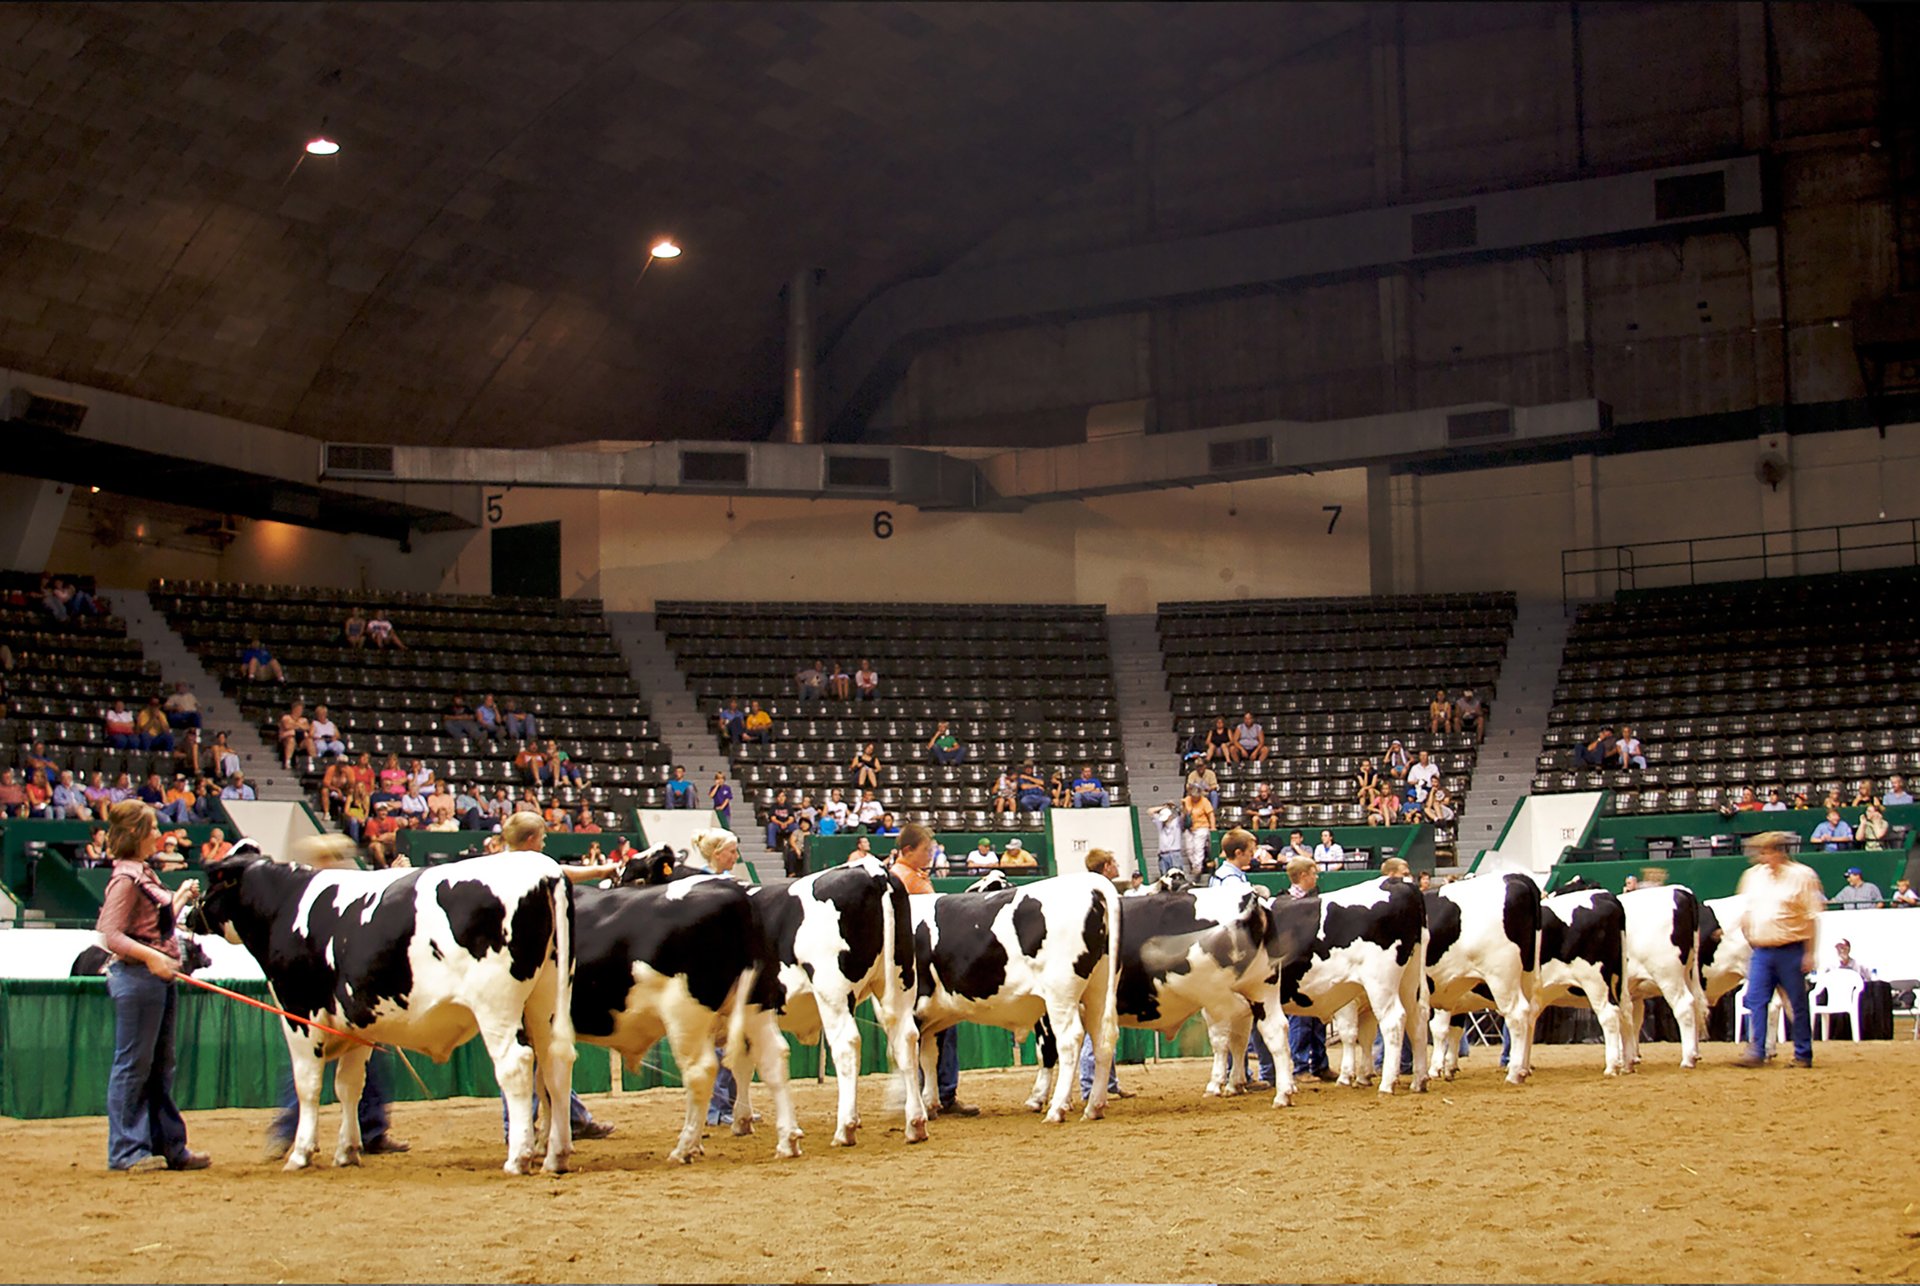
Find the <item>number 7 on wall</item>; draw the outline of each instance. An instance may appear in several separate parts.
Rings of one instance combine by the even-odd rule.
[[[1332,534],[1343,510],[1343,506],[1338,504],[1324,505],[1322,510],[1331,514],[1326,534]]]

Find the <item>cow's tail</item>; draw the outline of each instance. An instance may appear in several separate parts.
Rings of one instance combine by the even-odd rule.
[[[722,1062],[742,1085],[751,1079],[752,1072],[751,1063],[747,1061],[747,1037],[748,1009],[752,1005],[759,972],[758,964],[750,964],[742,973],[737,981],[728,1015]]]
[[[1117,998],[1122,957],[1121,946],[1121,918],[1118,889],[1103,879],[1099,881],[1106,905],[1108,924],[1108,975],[1100,1013],[1100,1030],[1098,1038],[1100,1048],[1117,1050],[1118,1031]]]
[[[552,897],[554,920],[554,952],[556,968],[555,995],[555,1012],[552,1025],[552,1040],[571,1049],[576,1039],[571,1007],[571,996],[574,982],[575,960],[573,947],[574,905],[571,881],[562,873],[554,879]]]

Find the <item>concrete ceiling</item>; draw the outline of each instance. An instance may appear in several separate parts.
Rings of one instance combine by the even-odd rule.
[[[532,446],[597,438],[764,437],[779,413],[783,282],[802,265],[823,268],[821,333],[830,337],[876,289],[948,266],[1010,218],[1086,173],[1125,162],[1137,121],[1170,118],[1366,18],[1354,4],[417,3],[413,4],[17,4],[0,12],[0,364],[323,438],[404,443]],[[652,238],[672,232],[688,252],[634,284]],[[343,150],[333,158],[302,157],[322,121]]]

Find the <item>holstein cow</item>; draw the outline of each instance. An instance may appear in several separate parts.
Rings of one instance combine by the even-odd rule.
[[[212,962],[205,949],[193,934],[181,930],[176,932],[176,940],[180,950],[180,972],[190,975],[208,967]],[[104,976],[113,956],[103,947],[95,945],[86,948],[77,954],[70,967],[69,977]]]
[[[923,1084],[936,1084],[937,1034],[965,1020],[1021,1032],[1046,1017],[1062,1050],[1078,1054],[1084,1033],[1093,1035],[1096,1063],[1094,1085],[1083,1115],[1090,1120],[1103,1116],[1116,1034],[1114,961],[1119,954],[1121,898],[1106,877],[1078,871],[998,891],[914,895],[909,898],[916,966],[915,1016]],[[1078,1083],[1069,1057],[1057,1068],[1046,1120],[1063,1122]],[[1037,1108],[1047,1073],[1044,1067],[1029,1106]],[[925,1110],[929,1118],[938,1110],[928,1101]]]
[[[1512,1034],[1513,1048],[1506,1079],[1513,1084],[1523,1083],[1530,1071],[1542,917],[1540,888],[1528,875],[1513,873],[1456,881],[1425,893],[1429,932],[1426,966],[1431,998],[1431,1076],[1453,1079],[1458,1069],[1458,1041],[1452,1028],[1463,1012],[1491,1008],[1503,1016]]]
[[[1701,905],[1699,957],[1702,987],[1709,1008],[1725,995],[1744,983],[1750,969],[1752,948],[1745,936],[1742,921],[1745,909],[1745,898],[1736,894],[1706,901]]]
[[[574,892],[576,981],[573,990],[572,1019],[579,1040],[615,1050],[636,1071],[648,1050],[664,1037],[681,1072],[686,1092],[686,1116],[668,1160],[685,1163],[702,1154],[701,1127],[719,1065],[714,1041],[725,1024],[727,1056],[737,1075],[748,1071],[742,1058],[747,1011],[744,999],[755,981],[753,916],[746,891],[735,881],[716,877],[678,881],[656,888],[579,889]],[[780,1155],[792,1155],[784,1128]],[[784,1089],[784,1063],[777,1084]]]
[[[1427,947],[1426,911],[1419,891],[1407,880],[1381,878],[1325,894],[1299,898],[1282,895],[1270,900],[1262,957],[1248,981],[1254,990],[1241,989],[1223,1009],[1207,1009],[1215,1065],[1206,1093],[1232,1094],[1245,1084],[1245,1054],[1252,1025],[1257,1022],[1277,1067],[1274,1107],[1291,1106],[1297,1092],[1288,1045],[1288,1014],[1334,1020],[1348,1005],[1363,1001],[1354,1036],[1356,1046],[1369,1054],[1376,1025],[1388,1050],[1378,1092],[1388,1096],[1395,1090],[1402,1039],[1412,1040],[1415,1063],[1412,1090],[1422,1092],[1426,1083],[1426,985],[1422,965]],[[1349,1071],[1350,1084],[1362,1075]]]
[[[808,1045],[825,1041],[833,1053],[838,1093],[835,1146],[854,1146],[860,1122],[857,1097],[862,1040],[854,1011],[862,1000],[871,1000],[905,1091],[905,1139],[910,1143],[926,1139],[926,1113],[914,1071],[919,1063],[913,1014],[915,967],[906,895],[877,858],[868,857],[794,880],[747,887],[753,918],[752,952],[758,975],[750,994],[745,1037],[775,1101],[780,1156],[798,1155],[801,1135],[786,1084],[787,1045],[779,1034],[784,1030]],[[658,883],[692,878],[733,882],[661,858],[657,853],[630,860],[621,877]],[[741,1135],[752,1131],[749,1076],[738,1076],[733,1129]]]
[[[1542,900],[1541,945],[1535,1017],[1537,1023],[1539,1010],[1554,1004],[1573,1006],[1583,998],[1593,1011],[1605,1037],[1605,1076],[1614,1076],[1630,1071],[1621,1029],[1625,966],[1625,913],[1618,898],[1603,889],[1550,895]],[[1526,1070],[1530,1073],[1533,1042],[1529,1033]],[[1517,1040],[1511,1062],[1522,1058]]]
[[[1700,982],[1701,904],[1691,890],[1683,885],[1652,885],[1617,895],[1625,916],[1625,1014],[1622,1032],[1628,1066],[1639,1064],[1638,1044],[1647,999],[1663,997],[1672,1010],[1681,1038],[1683,1069],[1697,1066],[1707,1001]],[[1558,888],[1563,893],[1598,887],[1578,876]]]
[[[322,870],[267,861],[248,840],[230,856],[207,867],[207,887],[194,917],[200,931],[221,933],[247,948],[261,966],[277,1005],[293,1014],[366,1039],[419,1050],[442,1062],[476,1033],[483,1037],[509,1108],[507,1172],[526,1173],[533,1159],[534,1063],[538,1051],[547,1114],[545,1170],[563,1172],[571,1151],[568,1099],[574,1056],[574,1032],[571,1018],[573,905],[568,881],[556,862],[534,853],[497,854],[403,871]],[[316,1145],[318,1108],[324,1062],[337,1059],[336,1084],[343,1119],[333,1164],[357,1165],[362,1147],[357,1112],[370,1048],[283,1019],[299,1103],[299,1122],[285,1168],[308,1167]]]

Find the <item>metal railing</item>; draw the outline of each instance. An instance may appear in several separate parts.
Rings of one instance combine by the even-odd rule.
[[[1564,610],[1576,602],[1607,597],[1621,590],[1920,566],[1920,518],[1904,518],[1746,533],[1566,549],[1561,555]]]

